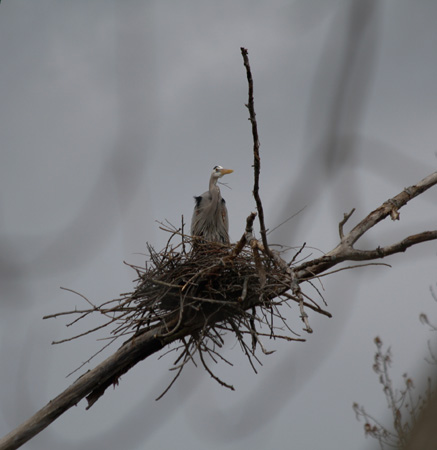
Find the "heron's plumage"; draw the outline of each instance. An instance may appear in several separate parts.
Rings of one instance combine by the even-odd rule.
[[[200,196],[195,196],[195,206],[191,224],[191,233],[193,236],[202,237],[207,241],[223,243],[229,243],[228,228],[229,230],[228,215],[225,201],[221,196],[220,190],[217,184],[218,179],[224,175],[232,172],[232,170],[224,169],[220,166],[215,166],[211,175],[209,186],[209,190],[205,192]]]

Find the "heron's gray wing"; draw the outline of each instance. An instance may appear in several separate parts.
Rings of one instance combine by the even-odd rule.
[[[203,230],[205,222],[205,209],[211,202],[211,197],[208,191],[199,196],[194,196],[195,201],[195,205],[192,218],[191,225],[191,235],[195,236],[199,236],[203,235]]]
[[[221,215],[226,233],[227,235],[229,230],[229,225],[228,214],[225,200],[222,197],[221,202]]]

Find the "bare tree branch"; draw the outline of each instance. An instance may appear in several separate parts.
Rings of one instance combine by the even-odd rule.
[[[321,273],[333,266],[347,260],[361,261],[368,260],[379,259],[396,253],[403,252],[408,248],[413,245],[423,242],[437,239],[437,230],[427,231],[410,236],[397,243],[367,251],[355,249],[354,244],[370,229],[378,223],[389,216],[394,220],[399,220],[399,210],[411,200],[437,184],[437,171],[426,177],[415,185],[406,188],[393,198],[389,199],[376,209],[369,214],[346,235],[341,237],[339,245],[322,257],[303,263],[295,268],[296,276],[302,281],[310,277]],[[352,213],[349,213],[340,223],[340,237],[343,233],[343,226]]]
[[[254,185],[253,194],[256,202],[260,225],[260,231],[263,245],[267,253],[270,254],[270,252],[267,240],[267,233],[265,225],[263,208],[259,192],[259,184],[260,168],[261,164],[260,160],[259,149],[260,145],[254,104],[253,89],[253,79],[250,66],[247,49],[242,47],[241,50],[247,75],[248,85],[248,104],[245,105],[248,108],[250,116],[249,120],[250,120],[252,127],[254,161]]]

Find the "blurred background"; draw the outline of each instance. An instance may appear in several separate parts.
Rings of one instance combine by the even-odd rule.
[[[306,242],[314,258],[338,244],[338,224],[344,213],[356,208],[346,231],[381,203],[436,170],[437,162],[437,1],[380,0],[166,1],[2,0],[0,10],[0,436],[12,430],[75,380],[68,374],[104,345],[95,335],[52,347],[51,343],[97,326],[98,318],[68,328],[65,317],[42,321],[42,316],[85,306],[81,298],[60,289],[60,285],[80,292],[97,304],[132,290],[136,274],[122,262],[144,265],[147,241],[159,251],[169,238],[156,221],[190,222],[194,196],[206,191],[212,167],[218,164],[235,170],[221,189],[229,210],[231,240],[241,237],[247,215],[256,208],[253,199],[252,138],[247,108],[247,82],[239,47],[248,47],[255,85],[255,102],[261,145],[261,195],[269,229],[305,209],[269,235],[271,242],[296,248]],[[256,375],[230,335],[223,354],[235,364],[214,367],[217,374],[237,389],[233,393],[220,386],[201,368],[187,367],[169,393],[159,403],[154,401],[174,376],[169,370],[175,355],[154,355],[122,377],[118,388],[109,390],[88,412],[84,400],[23,447],[27,449],[172,449],[247,449],[282,448],[305,449],[373,448],[351,408],[356,401],[389,426],[392,420],[372,366],[375,335],[392,347],[394,383],[401,385],[405,370],[420,384],[426,373],[427,340],[432,337],[418,319],[421,311],[435,317],[436,307],[429,290],[437,283],[437,242],[427,242],[383,261],[394,267],[377,266],[342,272],[323,279],[322,291],[333,319],[308,313],[313,335],[305,336],[297,307],[283,308],[293,330],[308,338],[306,343],[263,342],[275,354],[263,357]],[[400,221],[380,223],[357,246],[369,249],[393,243],[408,235],[437,228],[437,193],[434,187],[401,210]],[[118,344],[99,355],[81,371],[92,368],[116,349]]]

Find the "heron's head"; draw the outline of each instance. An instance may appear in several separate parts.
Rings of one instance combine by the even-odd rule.
[[[212,176],[217,179],[218,179],[227,174],[229,174],[233,172],[233,170],[231,169],[226,169],[220,166],[215,166],[213,169]]]

